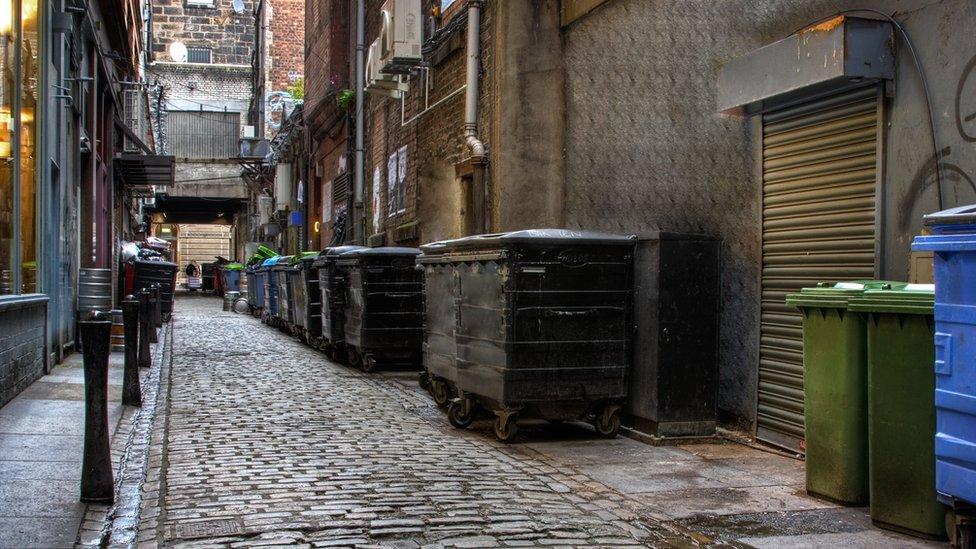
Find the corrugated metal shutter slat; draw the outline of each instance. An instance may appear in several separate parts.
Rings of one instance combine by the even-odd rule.
[[[763,115],[763,211],[760,348],[757,436],[763,440],[801,452],[804,434],[802,321],[798,311],[784,303],[785,295],[818,282],[874,277],[875,267],[875,212],[878,106],[877,88],[872,86]]]

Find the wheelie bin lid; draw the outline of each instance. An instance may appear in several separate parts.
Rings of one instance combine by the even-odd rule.
[[[289,265],[296,266],[300,264],[304,259],[309,258],[314,258],[318,256],[319,252],[315,251],[305,251],[295,255],[290,259]]]
[[[273,270],[283,270],[288,268],[293,256],[279,256],[273,265]]]
[[[923,223],[934,234],[917,236],[914,240],[912,246],[912,251],[976,251],[976,204],[948,209],[923,216]]]
[[[891,288],[895,289],[904,287],[908,284],[903,282],[876,280],[858,280],[854,281],[844,281],[835,283],[821,282],[816,286],[802,288],[799,293],[791,293],[786,296],[786,304],[798,308],[847,308],[851,299],[861,297],[865,291],[874,289]]]
[[[934,315],[934,295],[935,289],[933,284],[906,284],[899,288],[887,287],[865,291],[861,297],[851,299],[849,307],[851,311],[874,313],[889,313],[927,315]]]
[[[464,249],[479,249],[519,244],[554,245],[577,244],[589,244],[633,246],[637,239],[636,235],[624,235],[591,231],[563,229],[530,229],[507,232],[477,235],[465,237],[458,239],[435,242],[421,246],[421,250],[425,253],[443,253],[448,251]]]
[[[244,266],[242,264],[238,263],[234,262],[236,263],[229,263],[224,265],[223,268],[225,270],[235,271],[239,271],[243,270]]]

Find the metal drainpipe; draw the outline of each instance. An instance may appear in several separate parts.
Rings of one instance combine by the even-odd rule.
[[[354,242],[361,245],[365,243],[365,229],[363,215],[364,189],[364,123],[365,63],[364,59],[365,43],[365,0],[357,0],[356,31],[355,83],[356,87],[355,100],[355,156],[354,179],[353,230]]]
[[[472,186],[475,193],[476,210],[474,227],[477,232],[487,231],[485,203],[486,199],[485,164],[486,156],[484,143],[478,138],[478,107],[480,79],[480,19],[483,0],[468,0],[468,25],[466,58],[467,59],[464,130],[465,142],[471,153],[473,168]]]

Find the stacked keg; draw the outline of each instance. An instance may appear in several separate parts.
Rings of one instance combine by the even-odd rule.
[[[85,317],[91,310],[106,311],[112,310],[113,298],[112,270],[105,268],[81,268],[79,278],[78,305],[79,317]]]

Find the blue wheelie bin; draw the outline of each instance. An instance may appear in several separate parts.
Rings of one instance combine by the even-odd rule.
[[[972,521],[976,518],[976,392],[976,204],[949,209],[925,216],[924,223],[932,234],[916,237],[912,247],[914,251],[934,251],[935,299],[935,343],[936,403],[936,487],[940,500],[952,508],[956,517],[947,522],[950,536],[959,547],[974,541]]]

